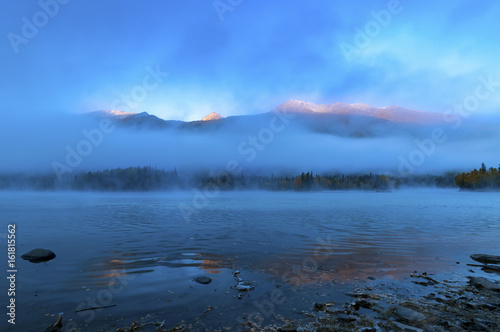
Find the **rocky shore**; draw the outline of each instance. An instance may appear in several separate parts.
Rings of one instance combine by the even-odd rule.
[[[399,288],[386,282],[371,286],[355,287],[353,291],[347,294],[352,300],[343,303],[327,302],[315,303],[309,310],[300,312],[302,319],[287,319],[278,315],[273,318],[280,323],[262,326],[250,320],[237,326],[226,326],[207,328],[202,317],[214,308],[210,307],[194,322],[182,322],[173,328],[167,329],[164,322],[154,322],[145,317],[129,326],[116,329],[117,332],[134,331],[281,331],[285,332],[298,331],[408,331],[412,332],[429,331],[500,331],[500,281],[495,281],[500,274],[498,267],[490,264],[499,262],[500,256],[472,255],[471,258],[485,265],[468,264],[470,275],[468,281],[446,280],[439,280],[433,275],[416,271],[409,276],[413,288],[418,287],[412,291],[408,288]],[[479,268],[490,274],[492,278],[478,277],[474,276]]]

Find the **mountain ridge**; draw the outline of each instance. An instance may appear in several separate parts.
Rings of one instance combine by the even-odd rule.
[[[420,111],[404,108],[400,106],[375,107],[365,104],[359,103],[351,104],[340,102],[329,104],[317,104],[309,102],[305,102],[296,100],[291,100],[276,107],[276,109],[284,112],[291,113],[329,114],[336,115],[372,117],[400,123],[429,124],[437,124],[443,122],[443,114],[430,112]]]
[[[395,105],[383,107],[375,107],[367,104],[359,103],[350,104],[342,102],[337,102],[329,104],[318,104],[293,99],[277,106],[274,110],[286,113],[304,114],[313,115],[334,115],[352,117],[359,117],[380,119],[396,123],[419,124],[424,125],[439,124],[444,122],[444,114],[424,111],[414,110]],[[216,112],[212,112],[199,120],[191,121],[165,120],[145,112],[138,113],[124,112],[116,110],[103,110],[84,114],[106,117],[122,121],[143,118],[160,123],[160,121],[167,122],[192,123],[197,122],[210,122],[218,120],[226,120],[227,118]],[[244,115],[232,116],[236,118],[242,118],[262,115],[267,113],[261,113],[252,115]]]

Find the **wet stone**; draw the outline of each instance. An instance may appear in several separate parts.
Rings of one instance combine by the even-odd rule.
[[[254,287],[248,282],[242,282],[240,281],[236,287],[235,286],[236,290],[241,291],[249,291],[254,289]]]
[[[473,254],[475,255],[471,255],[470,258],[478,262],[485,264],[500,264],[500,256],[489,255],[483,254]]]
[[[355,318],[347,314],[341,313],[339,314],[337,314],[336,317],[338,320],[347,322],[351,322],[356,320]]]
[[[414,327],[397,322],[391,322],[402,331],[415,332],[424,332],[424,330]]]
[[[422,314],[418,312],[408,308],[402,307],[398,307],[395,312],[396,315],[400,318],[406,321],[411,322],[418,322],[425,321],[426,317]]]
[[[469,282],[471,286],[473,286],[478,289],[485,289],[489,290],[500,291],[500,285],[494,282],[483,277],[469,277]]]
[[[55,253],[50,250],[46,249],[38,248],[33,250],[32,250],[25,254],[21,256],[22,259],[27,260],[33,263],[36,263],[48,261],[56,257]]]
[[[202,284],[208,284],[212,282],[212,279],[208,277],[204,276],[199,276],[194,279],[195,282]]]

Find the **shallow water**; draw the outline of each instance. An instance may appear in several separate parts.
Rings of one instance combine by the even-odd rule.
[[[410,190],[391,193],[351,192],[272,193],[268,192],[221,192],[203,201],[192,192],[142,193],[61,193],[0,192],[1,244],[6,248],[7,224],[16,223],[17,256],[16,327],[23,331],[39,331],[52,323],[55,313],[64,312],[66,330],[74,326],[86,330],[114,330],[142,317],[166,322],[167,326],[172,327],[183,320],[199,327],[235,326],[253,313],[261,312],[267,324],[274,321],[275,315],[294,316],[297,311],[310,309],[313,301],[341,300],[347,288],[359,283],[404,282],[412,271],[427,272],[463,281],[468,269],[469,255],[475,253],[500,254],[500,207],[497,193],[459,192],[455,190]],[[53,250],[58,256],[50,262],[35,264],[20,259],[21,254],[38,247]],[[237,277],[252,282],[255,289],[237,298],[235,270],[241,271]],[[196,212],[186,221],[179,207],[196,206]],[[202,274],[214,279],[209,285],[198,284],[192,280]],[[95,311],[74,312],[80,309],[106,305],[117,306]]]

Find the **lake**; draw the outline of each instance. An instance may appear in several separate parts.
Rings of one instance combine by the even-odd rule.
[[[20,331],[41,331],[53,322],[58,313],[64,312],[65,331],[76,330],[88,331],[111,330],[129,325],[134,321],[164,321],[168,329],[182,323],[194,330],[230,327],[236,330],[239,324],[251,320],[271,325],[284,317],[301,318],[300,312],[311,309],[314,302],[347,300],[345,293],[357,285],[378,284],[410,287],[409,274],[414,271],[432,273],[438,278],[446,278],[465,283],[471,261],[469,255],[476,253],[500,254],[500,206],[498,193],[422,189],[391,192],[220,192],[200,201],[193,192],[137,193],[0,192],[2,226],[0,241],[6,250],[7,224],[16,224],[17,263],[16,296],[16,329]],[[45,248],[54,251],[58,257],[48,262],[35,264],[21,259],[21,255],[35,248]],[[193,280],[202,275],[213,280],[208,284],[201,284]],[[245,292],[235,289],[239,282],[254,289]],[[84,308],[112,306],[104,309],[75,312]],[[186,207],[192,212],[186,220]]]

